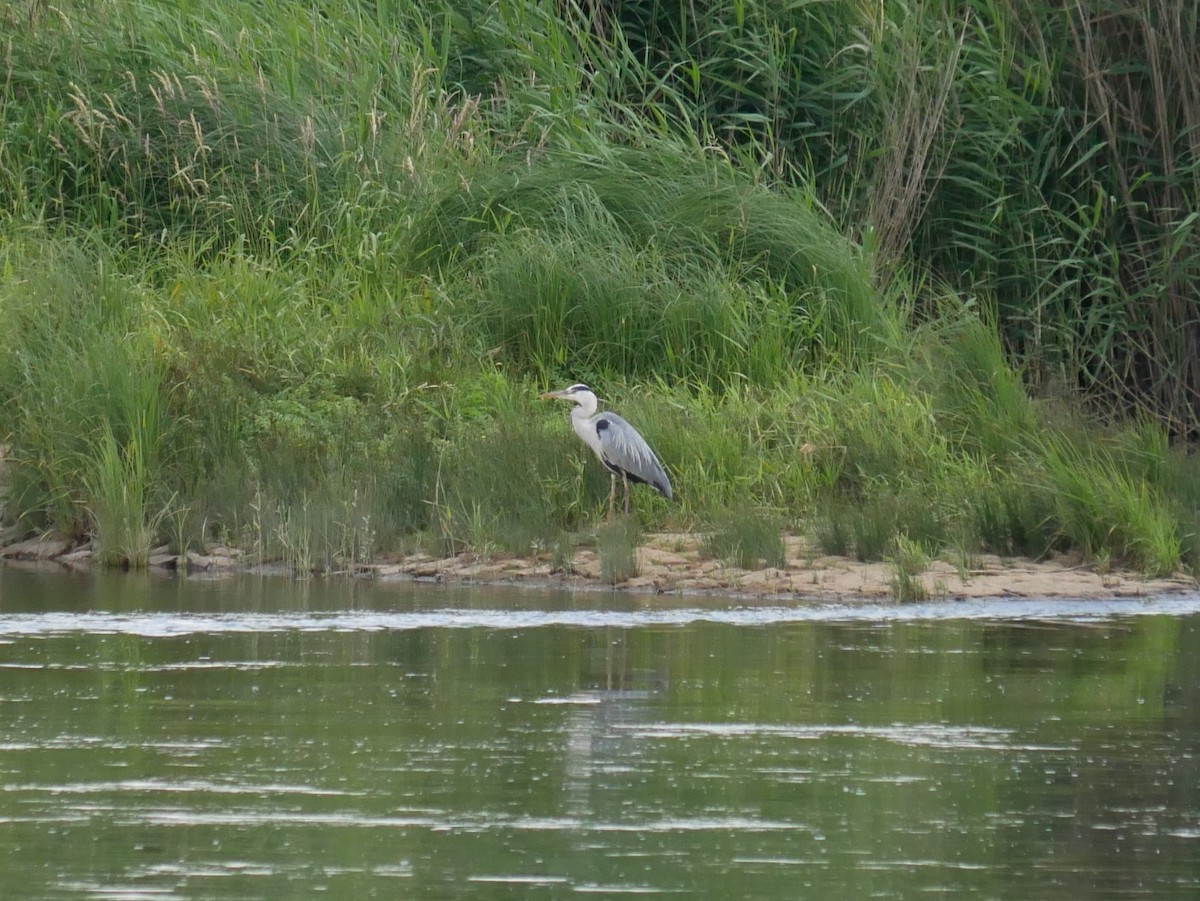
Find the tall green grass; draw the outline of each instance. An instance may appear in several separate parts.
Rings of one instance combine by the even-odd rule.
[[[36,528],[56,528],[79,538],[96,526],[103,545],[106,533],[127,536],[108,542],[119,559],[132,549],[134,559],[144,559],[147,542],[131,538],[146,531],[170,500],[170,492],[156,483],[166,466],[166,387],[151,335],[154,316],[144,295],[122,278],[103,267],[77,242],[44,243],[19,241],[0,252],[4,268],[12,274],[0,288],[0,300],[7,325],[0,343],[0,403],[7,412],[4,428],[13,465],[9,487],[11,509]]]
[[[1169,505],[1158,494],[1158,488],[1138,470],[1137,461],[1126,458],[1103,446],[1095,448],[1065,439],[1060,435],[1050,435],[1043,448],[1046,474],[1051,482],[1061,528],[1070,542],[1092,556],[1127,564],[1153,575],[1169,575],[1177,569],[1181,556],[1180,524]]]
[[[780,0],[698,5],[677,0],[649,0],[621,5],[592,25],[596,33],[616,32],[622,51],[638,63],[620,65],[620,96],[651,108],[775,177],[811,183],[844,228],[864,233],[878,248],[885,279],[896,262],[912,261],[968,292],[985,290],[998,298],[1001,332],[1041,379],[1059,379],[1152,411],[1177,433],[1195,434],[1200,423],[1195,275],[1200,256],[1194,212],[1200,199],[1200,157],[1195,137],[1200,106],[1198,13],[1188,0],[1050,5],[1021,0],[950,5],[932,0],[893,0],[878,4],[801,4]]]
[[[900,329],[895,311],[877,302],[866,264],[807,195],[767,191],[723,163],[709,161],[684,146],[661,142],[652,150],[611,150],[602,155],[550,154],[532,164],[501,162],[467,186],[454,185],[415,224],[411,254],[424,270],[445,274],[468,269],[480,289],[469,300],[488,344],[519,364],[541,374],[565,369],[645,378],[651,372],[712,383],[725,375],[767,384],[800,365],[826,356],[847,364],[895,339]]]
[[[1046,555],[1071,548],[1158,574],[1198,564],[1200,517],[1195,459],[1167,442],[1192,416],[1193,159],[1187,97],[1186,9],[1158,0],[1103,20],[1085,12],[1028,8],[1024,1],[950,9],[935,2],[801,5],[774,0],[736,4],[377,3],[369,7],[241,2],[20,4],[0,12],[9,33],[0,86],[0,440],[10,444],[5,516],[95,541],[107,563],[139,566],[154,543],[168,538],[181,550],[223,540],[302,570],[347,568],[414,549],[483,554],[566,548],[603,518],[608,477],[571,431],[563,410],[533,401],[540,389],[585,380],[645,434],[673,477],[675,504],[640,492],[631,529],[686,528],[713,535],[712,552],[745,562],[779,560],[781,528],[812,533],[826,549],[876,560],[907,551]],[[1159,414],[1143,422],[1083,415],[1073,386],[1106,392],[1108,414],[1134,397]],[[1166,42],[1139,67],[1122,66],[1117,37],[1148,41],[1145,24],[1167,12]],[[1153,128],[1103,134],[1125,108],[1113,98],[1158,99]]]
[[[155,513],[150,511],[148,495],[154,488],[145,457],[145,441],[143,436],[131,435],[126,445],[119,446],[111,428],[107,422],[89,453],[83,480],[83,500],[92,519],[93,534],[97,547],[96,557],[104,564],[140,568],[146,566],[162,518],[167,512],[165,508]]]
[[[714,522],[715,529],[708,535],[704,545],[704,552],[743,569],[755,569],[762,565],[770,567],[781,568],[786,565],[786,552],[781,533],[781,525],[777,516],[756,509],[743,507],[729,511]]]
[[[516,551],[551,547],[604,516],[608,477],[571,431],[563,409],[535,402],[541,381],[506,375],[476,344],[474,325],[443,335],[428,316],[387,317],[323,305],[324,289],[287,271],[239,263],[196,273],[183,267],[161,294],[107,273],[108,257],[82,243],[29,237],[7,248],[0,302],[9,321],[0,376],[12,464],[9,506],[32,526],[94,535],[112,560],[138,564],[153,541],[167,537],[191,548],[219,538],[300,568],[334,569],[381,558],[417,543],[438,551]],[[1041,555],[1072,547],[1159,574],[1195,560],[1195,462],[1171,450],[1156,425],[1111,434],[1084,422],[1053,444],[1039,439],[1051,418],[1062,416],[1017,392],[995,338],[971,313],[946,311],[943,322],[858,368],[812,364],[763,384],[735,379],[713,387],[686,380],[633,383],[618,373],[593,383],[606,402],[638,425],[664,461],[678,490],[676,504],[639,494],[636,517],[645,528],[694,528],[729,537],[713,551],[735,559],[744,543],[760,561],[777,559],[751,525],[769,511],[783,511],[783,526],[815,534],[827,550],[880,560],[902,536],[927,548]],[[444,356],[417,363],[408,354],[440,345]]]

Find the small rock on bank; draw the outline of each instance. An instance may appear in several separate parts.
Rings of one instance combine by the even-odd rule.
[[[21,560],[50,560],[60,557],[73,547],[73,542],[61,533],[50,533],[50,534],[29,539],[12,544],[0,549],[0,557]]]

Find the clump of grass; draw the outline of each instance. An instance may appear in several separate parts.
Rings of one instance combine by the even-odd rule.
[[[369,564],[384,547],[376,525],[379,507],[377,498],[361,487],[347,487],[339,477],[310,486],[286,498],[258,487],[239,539],[253,556],[263,561],[278,561],[296,575],[306,576],[314,573],[353,570],[363,564]]]
[[[888,496],[874,500],[868,505],[861,506],[854,510],[850,518],[853,537],[854,557],[860,561],[882,560],[892,542],[892,537],[898,525],[897,518],[898,511],[894,497]]]
[[[914,384],[929,398],[928,413],[935,418],[940,432],[955,435],[958,447],[997,462],[1007,461],[1019,447],[1021,438],[1040,430],[1040,417],[1019,372],[1007,356],[990,312],[974,310],[948,296],[935,296],[936,315],[914,330],[905,366]],[[893,291],[902,292],[903,285],[892,285]]]
[[[446,430],[429,484],[431,517],[444,542],[456,551],[482,547],[481,542],[497,550],[523,554],[552,545],[562,531],[571,531],[603,510],[609,487],[608,476],[572,432],[560,408],[539,404],[534,386],[502,379],[491,373],[460,385],[455,413]]]
[[[316,542],[315,518],[305,495],[290,503],[277,502],[272,506],[265,506],[259,511],[262,518],[259,525],[261,556],[266,559],[279,560],[295,575],[302,577],[310,576],[318,570],[318,556],[323,549]]]
[[[786,565],[786,550],[782,536],[781,522],[777,516],[767,511],[761,511],[743,507],[720,518],[704,542],[703,552],[745,570],[757,569],[761,564],[770,567],[781,568]]]
[[[638,573],[638,567],[636,551],[642,536],[641,530],[632,518],[624,517],[606,524],[597,530],[597,548],[600,561],[601,580],[610,585],[616,585],[635,577]]]
[[[840,486],[869,494],[885,481],[897,489],[914,480],[922,480],[941,471],[955,452],[946,434],[939,429],[932,408],[932,395],[917,385],[880,367],[850,374],[844,382],[833,386],[837,391],[825,397],[820,414],[822,418],[822,443],[839,443],[846,448]]]
[[[150,512],[148,496],[152,489],[141,440],[133,436],[125,446],[119,445],[111,427],[106,425],[94,446],[84,479],[86,502],[96,544],[95,556],[102,564],[137,569],[146,567],[162,514]]]
[[[980,545],[976,536],[965,529],[961,537],[943,552],[942,557],[953,565],[960,580],[965,583],[970,581],[973,573],[981,568]]]
[[[845,506],[841,504],[831,504],[815,517],[814,536],[816,543],[823,553],[836,556],[849,556],[853,551],[855,544]]]
[[[574,560],[577,543],[575,535],[563,532],[551,544],[551,567],[553,572],[570,575],[575,572]]]
[[[1190,454],[1184,446],[1166,449],[1158,479],[1163,486],[1162,493],[1168,498],[1178,526],[1178,533],[1181,544],[1181,560],[1194,576],[1200,576],[1200,455]]]
[[[1064,536],[1057,531],[1054,496],[1039,484],[1033,470],[1025,469],[1019,477],[999,474],[979,491],[971,493],[965,500],[972,531],[981,547],[1003,556],[1022,556],[1041,560],[1053,551],[1065,549]]]
[[[658,246],[636,246],[611,219],[599,213],[571,221],[568,235],[557,237],[541,232],[507,234],[483,255],[476,269],[480,289],[469,301],[485,341],[516,365],[528,368],[544,380],[566,367],[575,372],[617,373],[627,378],[664,377],[719,386],[731,371],[743,372],[757,383],[772,384],[815,351],[812,320],[794,310],[794,296],[770,283],[749,283],[729,269],[716,253],[700,245],[690,256],[672,259]],[[595,203],[587,194],[580,204]]]
[[[10,139],[3,152],[38,160],[37,166],[5,167],[10,194],[69,218],[99,225],[132,242],[184,236],[206,242],[243,240],[263,226],[280,233],[303,222],[310,226],[319,184],[329,182],[331,133],[315,114],[274,83],[241,68],[235,57],[211,45],[216,32],[171,10],[150,4],[111,4],[104,8],[71,3],[49,21],[26,25],[7,58],[4,90]],[[55,98],[49,104],[32,98]]]
[[[10,435],[11,499],[18,516],[36,528],[55,528],[77,538],[104,522],[114,562],[140,558],[138,533],[151,518],[151,505],[165,506],[170,493],[156,484],[165,462],[168,425],[162,368],[146,331],[146,297],[125,279],[110,274],[101,260],[74,241],[17,243],[9,248],[8,264],[22,264],[25,280],[8,279],[0,289],[0,305],[6,325],[0,336],[0,432]]]
[[[1177,522],[1170,508],[1146,479],[1131,472],[1128,466],[1103,447],[1087,448],[1056,434],[1046,437],[1042,450],[1047,476],[1055,493],[1058,525],[1072,543],[1097,559],[1104,557],[1124,561],[1153,576],[1169,575],[1179,570],[1183,548]]]
[[[920,542],[913,540],[904,534],[898,532],[892,539],[887,560],[892,572],[891,578],[889,583],[895,600],[900,603],[917,602],[927,600],[929,593],[920,577],[928,568],[930,559],[925,549]]]
[[[845,360],[865,357],[899,332],[895,311],[878,304],[864,263],[803,194],[766,191],[728,166],[706,160],[691,149],[662,142],[653,151],[605,149],[598,157],[553,153],[521,167],[505,165],[479,175],[470,186],[456,185],[421,217],[414,230],[411,254],[425,267],[462,265],[485,272],[478,321],[488,345],[504,349],[516,364],[542,374],[569,365],[576,371],[602,370],[630,378],[650,372],[694,378],[696,364],[710,364],[700,375],[717,381],[735,367],[768,382],[780,378],[792,360],[780,352],[795,348],[812,357],[835,353]],[[748,284],[773,286],[765,298],[755,297]],[[647,291],[660,302],[645,303]]]
[[[825,553],[852,556],[861,561],[881,560],[886,556],[898,532],[932,547],[940,547],[946,544],[950,534],[946,516],[938,506],[949,499],[923,496],[916,491],[897,493],[887,489],[863,498],[830,497],[816,516],[815,532],[818,544]]]

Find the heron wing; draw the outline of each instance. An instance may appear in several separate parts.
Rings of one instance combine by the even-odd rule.
[[[648,484],[665,497],[672,498],[672,488],[668,477],[660,462],[648,444],[632,425],[617,414],[606,412],[597,417],[594,423],[599,442],[602,460],[609,469],[634,481]]]

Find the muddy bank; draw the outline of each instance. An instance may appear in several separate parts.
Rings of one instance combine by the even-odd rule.
[[[555,567],[549,554],[527,557],[463,554],[442,559],[421,553],[372,563],[347,563],[325,574],[336,577],[542,585],[564,589],[608,589],[655,594],[694,593],[740,597],[853,601],[895,597],[895,568],[886,563],[865,563],[846,558],[818,555],[803,538],[787,538],[787,566],[745,570],[702,554],[703,536],[690,534],[657,534],[648,536],[637,550],[637,574],[611,585],[604,579],[598,554],[592,548],[578,548],[568,568]],[[918,589],[931,599],[997,597],[1032,598],[1102,598],[1148,596],[1195,589],[1197,580],[1185,576],[1151,579],[1124,570],[1102,572],[1071,557],[1039,562],[980,554],[956,566],[943,560],[933,561],[924,572],[911,576]],[[151,557],[150,570],[163,574],[176,573],[192,578],[216,578],[243,572],[289,576],[290,570],[281,564],[252,562],[237,549],[216,545],[181,556],[160,548]],[[0,550],[0,557],[12,565],[89,568],[94,564],[89,546],[74,547],[63,536],[49,535],[12,543]]]

